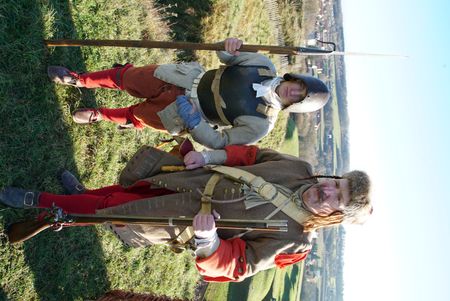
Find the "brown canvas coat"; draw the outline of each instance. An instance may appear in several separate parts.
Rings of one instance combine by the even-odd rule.
[[[139,180],[145,180],[159,187],[163,187],[179,193],[145,199],[97,211],[102,214],[140,215],[147,216],[180,216],[193,217],[200,209],[200,195],[196,189],[203,191],[206,183],[211,176],[213,172],[202,168],[190,171],[166,173],[161,173],[159,168],[163,165],[174,164],[182,165],[182,161],[174,156],[150,147],[143,147],[128,164],[121,174],[120,183],[125,186],[130,185]],[[303,232],[303,228],[281,211],[270,219],[279,220],[288,220],[288,233],[253,231],[241,237],[246,243],[245,251],[246,261],[245,277],[250,276],[261,270],[269,269],[275,266],[274,259],[277,254],[295,254],[304,252],[310,249],[309,234]],[[312,172],[310,164],[292,156],[282,154],[269,150],[258,150],[256,164],[249,166],[238,167],[261,177],[269,182],[282,185],[293,191],[303,191],[317,181],[301,179],[312,176]],[[173,227],[154,227],[146,225],[127,225],[123,227],[110,227],[124,243],[136,247],[168,242],[175,238],[183,228]],[[275,209],[275,205],[267,204],[246,210],[242,201],[229,204],[212,204],[213,209],[219,212],[223,219],[263,219]],[[223,178],[216,186],[212,199],[222,200],[238,198],[244,194],[241,190],[242,184]],[[219,229],[218,234],[221,239],[229,239],[244,231]]]

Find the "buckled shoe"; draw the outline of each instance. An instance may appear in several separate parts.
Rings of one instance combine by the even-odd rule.
[[[37,207],[39,203],[39,197],[40,193],[35,191],[31,191],[13,187],[8,187],[0,192],[0,202],[5,205],[10,207],[24,209]]]
[[[58,84],[64,85],[68,85],[78,87],[83,87],[76,75],[76,73],[72,72],[68,69],[64,67],[60,66],[49,66],[47,69],[47,73],[50,80]]]
[[[101,114],[97,109],[89,108],[83,108],[75,111],[72,115],[72,117],[75,123],[82,124],[91,124],[102,120],[102,118]]]
[[[117,129],[121,131],[124,130],[134,129],[135,127],[133,123],[128,123],[126,124],[119,124],[117,127]]]
[[[77,194],[81,194],[83,193],[87,190],[71,172],[67,170],[63,170],[60,175],[60,180],[62,185],[67,192],[68,193],[72,195]]]

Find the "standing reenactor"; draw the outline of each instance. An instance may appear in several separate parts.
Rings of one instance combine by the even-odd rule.
[[[85,108],[76,110],[73,114],[74,122],[82,124],[89,124],[103,120],[117,123],[121,127],[132,127],[140,129],[150,127],[177,135],[187,130],[196,141],[210,148],[219,149],[232,144],[238,145],[255,143],[270,132],[273,128],[279,112],[285,110],[292,112],[310,112],[323,108],[329,97],[329,91],[325,84],[318,79],[310,76],[290,73],[278,78],[273,63],[264,55],[256,53],[238,52],[243,42],[236,38],[229,38],[224,41],[226,51],[218,51],[218,57],[224,65],[217,69],[206,71],[196,62],[135,67],[130,64],[116,66],[112,69],[95,72],[81,73],[73,72],[64,67],[52,66],[48,68],[48,74],[51,80],[59,84],[88,88],[106,88],[124,90],[131,95],[146,100],[138,104],[123,108]]]

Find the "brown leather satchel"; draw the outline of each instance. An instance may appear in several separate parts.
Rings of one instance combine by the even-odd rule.
[[[174,140],[178,143],[168,153],[157,148],[150,146],[142,146],[129,161],[119,176],[119,183],[123,186],[129,186],[135,183],[136,181],[151,177],[161,172],[161,166],[168,165],[183,165],[183,157],[190,151],[194,150],[192,143],[186,138],[177,137],[163,142],[170,142]],[[159,148],[164,144],[160,144]]]

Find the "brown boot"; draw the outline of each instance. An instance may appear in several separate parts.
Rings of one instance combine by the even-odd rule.
[[[47,73],[50,80],[58,84],[64,85],[68,85],[78,87],[83,87],[76,75],[76,73],[72,72],[68,69],[64,67],[60,66],[49,66],[47,69]]]
[[[91,124],[102,120],[102,118],[101,114],[98,109],[88,108],[82,108],[84,109],[79,109],[75,111],[72,115],[74,122],[80,124]]]

